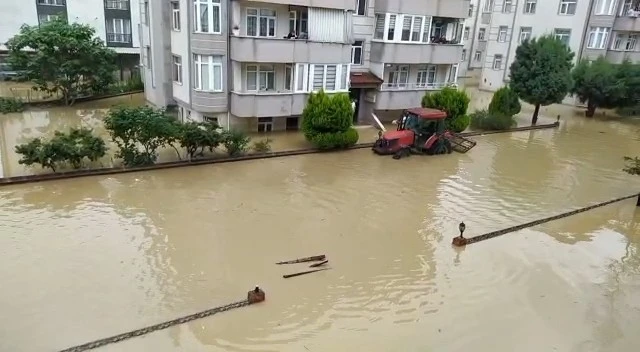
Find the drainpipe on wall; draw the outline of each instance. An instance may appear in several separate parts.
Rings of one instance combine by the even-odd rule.
[[[591,0],[589,3],[589,7],[587,12],[587,16],[585,22],[582,35],[578,52],[578,54],[576,57],[576,62],[581,60],[584,53],[585,41],[587,37],[589,25],[590,20],[593,13],[593,9],[595,4],[595,0]],[[616,7],[614,14],[614,22],[618,13],[618,9]],[[619,7],[622,2],[618,2],[618,7]]]
[[[520,3],[516,1],[514,14],[512,22],[512,31],[510,40],[508,46],[508,48],[505,65],[509,65],[511,54],[511,50],[513,42],[513,35],[515,28],[516,19],[518,15],[518,3]],[[506,80],[508,68],[509,67],[505,67],[505,69],[503,75],[503,84]]]
[[[192,30],[194,24],[192,23],[193,19],[193,6],[186,6],[187,10],[187,26],[186,30],[187,36],[188,54],[188,60],[186,60],[189,77],[189,85],[188,89],[189,93],[189,106],[188,104],[189,112],[189,119],[190,117],[190,113],[193,109],[193,98],[194,76],[192,70],[192,60],[194,60],[194,56],[192,52],[192,44],[191,40]]]
[[[231,96],[231,91],[230,91],[232,75],[232,67],[230,57],[230,53],[231,49],[230,42],[231,38],[230,38],[232,22],[231,19],[231,2],[227,0],[226,5],[227,21],[226,36],[225,34],[227,45],[226,61],[227,69],[227,124],[227,130],[230,130],[230,118]]]

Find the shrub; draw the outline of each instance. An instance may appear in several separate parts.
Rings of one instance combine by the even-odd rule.
[[[178,140],[181,146],[186,149],[188,157],[192,159],[198,156],[203,156],[206,147],[211,152],[221,144],[223,140],[223,136],[217,131],[218,127],[216,124],[204,123],[188,122],[183,124],[179,128],[180,132],[178,138]]]
[[[268,138],[266,138],[266,139],[258,141],[256,141],[253,145],[252,149],[257,153],[266,153],[271,151],[271,145],[272,140]]]
[[[109,132],[113,141],[119,149],[115,156],[121,158],[126,166],[137,166],[154,164],[157,159],[157,149],[168,145],[174,147],[172,142],[179,140],[180,126],[176,120],[166,115],[164,110],[157,110],[147,106],[138,107],[119,107],[111,109],[104,123],[106,128]]]
[[[241,131],[237,130],[231,130],[223,132],[223,143],[230,157],[234,157],[239,156],[245,153],[248,149],[250,142],[250,138],[246,134]]]
[[[357,131],[352,128],[353,111],[350,99],[347,94],[337,94],[330,96],[322,91],[311,94],[303,112],[302,130],[306,139],[316,147],[322,149],[328,149],[345,148],[355,144],[359,137]]]
[[[624,160],[626,164],[625,168],[622,170],[629,174],[634,175],[640,175],[640,158],[636,157],[624,157]]]
[[[470,116],[465,114],[452,119],[449,119],[445,120],[446,125],[448,129],[453,131],[454,132],[458,133],[462,132],[467,129],[468,126],[469,128],[470,120]]]
[[[421,103],[422,107],[431,108],[441,110],[447,113],[447,117],[445,121],[447,127],[455,132],[461,132],[469,126],[469,118],[466,114],[469,105],[470,99],[466,93],[453,87],[444,87],[441,91],[434,93],[426,93],[423,97]]]
[[[36,164],[40,164],[42,168],[49,168],[55,172],[59,165],[65,163],[69,163],[75,169],[80,168],[84,160],[96,161],[105,155],[107,150],[104,140],[98,137],[92,136],[92,130],[82,128],[80,129],[71,129],[68,134],[56,131],[54,137],[49,141],[44,141],[39,138],[33,139],[28,143],[16,146],[15,151],[23,156],[18,163],[29,166]]]
[[[521,105],[518,97],[516,93],[507,86],[501,88],[495,92],[489,105],[488,111],[493,114],[493,113],[502,115],[513,116],[521,112]]]
[[[494,113],[487,110],[478,110],[471,114],[471,127],[478,130],[505,130],[514,127],[516,123],[512,116],[507,115],[503,113],[498,112]]]
[[[5,114],[18,112],[22,112],[24,109],[24,104],[19,100],[15,98],[10,98],[0,97],[0,113]]]

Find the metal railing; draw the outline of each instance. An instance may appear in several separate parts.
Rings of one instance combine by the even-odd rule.
[[[107,42],[110,43],[131,43],[132,41],[132,35],[130,34],[109,33],[108,33],[106,34]]]
[[[107,9],[124,10],[128,10],[129,8],[129,0],[106,0],[105,3],[105,8]]]
[[[386,91],[407,90],[439,90],[444,88],[448,86],[454,86],[457,84],[450,82],[434,82],[432,83],[382,83],[381,89]]]

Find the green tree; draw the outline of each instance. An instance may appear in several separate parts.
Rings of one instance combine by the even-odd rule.
[[[532,121],[533,126],[537,123],[540,107],[561,102],[571,89],[571,70],[573,65],[572,61],[574,56],[573,52],[563,43],[552,35],[546,35],[530,40],[524,41],[516,50],[515,60],[510,68],[510,87],[522,100],[535,106]]]
[[[337,94],[330,96],[322,91],[319,92],[310,94],[308,101],[303,112],[302,130],[306,139],[319,149],[325,149],[346,148],[357,143],[359,137],[357,131],[352,127],[353,109],[347,94]]]
[[[617,66],[617,79],[623,84],[623,92],[618,102],[618,106],[623,107],[632,107],[640,105],[640,64],[636,64],[626,59],[623,63]]]
[[[500,111],[477,110],[471,114],[470,119],[471,119],[470,123],[472,128],[476,130],[483,130],[487,131],[496,130],[504,130],[512,128],[517,124],[512,116]]]
[[[211,152],[223,142],[223,136],[219,133],[217,124],[189,122],[180,126],[179,140],[181,147],[186,149],[189,159],[193,159],[197,156],[203,156],[206,147]]]
[[[521,106],[518,95],[511,89],[507,86],[505,86],[496,91],[493,96],[488,108],[488,112],[497,115],[505,115],[511,117],[521,112]]]
[[[223,143],[230,157],[235,157],[240,156],[247,152],[251,139],[246,134],[241,131],[237,130],[229,130],[223,132]]]
[[[116,53],[112,50],[107,48],[101,40],[95,36],[95,31],[91,26],[75,23],[70,24],[64,19],[58,19],[41,26],[22,26],[19,33],[9,40],[6,45],[9,51],[8,56],[8,61],[15,70],[24,72],[20,78],[30,80],[35,84],[35,89],[51,94],[60,93],[67,105],[73,104],[77,97],[86,94],[96,94],[105,91],[114,80],[113,72],[117,69],[115,63]]]
[[[104,140],[93,135],[91,129],[82,128],[78,129],[72,128],[68,134],[56,131],[53,138],[49,141],[44,141],[39,138],[34,139],[27,143],[15,147],[16,153],[22,155],[18,163],[30,166],[34,164],[39,164],[44,168],[49,168],[55,172],[61,163],[68,163],[75,169],[80,169],[85,159],[92,161],[96,161],[101,158],[106,154],[107,148]]]
[[[106,128],[109,132],[113,141],[119,149],[115,156],[123,159],[125,166],[138,166],[155,164],[157,158],[157,151],[160,147],[171,146],[175,148],[171,143],[179,139],[180,125],[171,117],[165,114],[165,110],[157,110],[147,106],[138,107],[117,107],[110,110],[104,122]]]
[[[434,93],[426,93],[423,97],[421,103],[422,107],[441,110],[447,113],[446,123],[448,128],[456,132],[461,132],[469,126],[470,117],[466,115],[470,100],[469,96],[463,91],[461,91],[453,87],[446,87],[439,91]]]
[[[619,72],[617,67],[601,56],[593,62],[582,60],[575,66],[572,72],[573,86],[570,93],[575,96],[583,103],[587,103],[586,117],[593,117],[597,107],[608,108],[615,108],[622,99],[625,93],[625,88],[623,80],[618,79]]]

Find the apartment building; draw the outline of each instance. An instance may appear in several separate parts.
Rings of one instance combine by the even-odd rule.
[[[640,62],[640,47],[636,44],[640,33],[640,0],[476,0],[471,2],[475,10],[470,10],[471,15],[465,23],[465,39],[468,32],[470,39],[465,42],[465,58],[461,72],[464,77],[477,77],[480,88],[494,91],[502,87],[509,78],[509,68],[515,59],[515,49],[523,40],[546,34],[553,34],[568,45],[575,54],[576,61],[583,58],[592,59],[603,56],[615,63],[619,63],[626,59]],[[568,97],[567,103],[574,101]]]
[[[157,106],[177,105],[180,118],[184,121],[214,121],[222,126],[267,132],[277,130],[297,129],[309,94],[319,90],[349,93],[355,105],[354,123],[368,123],[373,112],[385,113],[418,105],[425,91],[441,89],[444,85],[456,82],[458,66],[462,52],[462,23],[467,15],[469,0],[244,0],[170,0],[158,1],[140,0],[142,53],[147,100]]]
[[[23,24],[34,25],[39,25],[60,17],[65,18],[69,21],[91,25],[96,31],[96,35],[102,39],[106,44],[117,52],[121,79],[128,79],[134,70],[135,72],[139,64],[140,46],[138,31],[139,15],[139,6],[131,6],[131,0],[39,0],[11,1],[7,0],[3,2],[2,17],[0,24],[0,57],[7,49],[4,43],[18,32]]]

